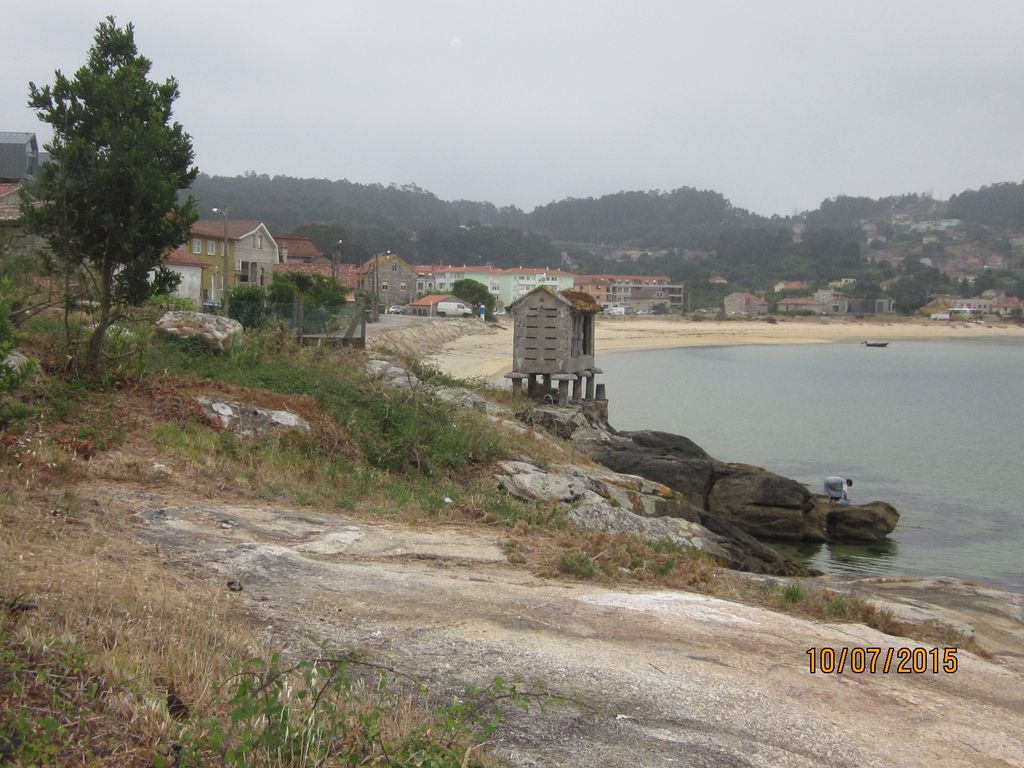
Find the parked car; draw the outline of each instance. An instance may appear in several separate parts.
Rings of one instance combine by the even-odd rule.
[[[473,308],[461,301],[441,301],[436,306],[436,314],[441,317],[445,317],[450,316],[467,318],[473,316]]]
[[[405,307],[402,305],[391,305],[387,310],[387,314],[405,314]]]

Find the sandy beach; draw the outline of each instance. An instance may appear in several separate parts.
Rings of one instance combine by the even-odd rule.
[[[933,321],[925,319],[896,317],[876,320],[828,318],[784,318],[775,323],[750,320],[694,321],[677,317],[598,317],[595,342],[598,356],[603,352],[697,346],[839,343],[861,343],[866,340],[896,341],[989,338],[1024,338],[1024,327],[1009,322],[969,323]],[[512,318],[503,318],[496,332],[465,335],[447,343],[439,353],[428,356],[425,361],[455,378],[473,378],[494,379],[511,370],[512,342]]]

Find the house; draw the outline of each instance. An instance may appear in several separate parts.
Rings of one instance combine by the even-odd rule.
[[[336,279],[340,285],[348,290],[348,299],[352,299],[358,284],[357,267],[351,264],[341,264],[333,265],[328,261],[320,261],[318,262],[290,262],[278,265],[274,270],[274,274],[296,274],[319,275],[325,277],[331,277],[336,266]]]
[[[213,268],[206,261],[192,254],[187,246],[179,246],[165,257],[163,264],[182,278],[174,292],[176,296],[191,299],[198,307],[204,303],[204,297],[203,288],[207,271]]]
[[[47,244],[45,238],[35,235],[30,235],[25,232],[23,225],[20,207],[20,193],[22,185],[21,181],[11,182],[0,182],[0,237],[7,241],[9,253],[22,253],[37,249],[44,248]]]
[[[829,286],[835,289],[839,289],[847,287],[855,286],[857,282],[857,278],[848,277],[839,279],[828,282]]]
[[[312,241],[305,237],[287,236],[279,236],[275,238],[278,244],[281,264],[296,263],[309,263],[323,258],[323,254]]]
[[[204,304],[220,302],[225,288],[224,270],[225,258],[225,232],[227,237],[228,278],[225,285],[229,291],[238,285],[251,285],[266,286],[271,280],[273,269],[279,262],[279,250],[276,242],[265,225],[261,221],[251,220],[198,220],[192,225],[188,247],[188,253],[204,262],[210,268],[204,271],[201,300]]]
[[[814,296],[815,301],[822,305],[823,311],[818,314],[840,315],[848,312],[848,303],[847,299],[835,290],[827,289],[815,291]]]
[[[572,400],[594,400],[596,375],[600,371],[594,367],[595,343],[595,315],[602,310],[589,294],[573,290],[557,292],[546,286],[539,286],[509,306],[514,317],[513,362],[512,372],[505,376],[513,381],[513,391],[519,394],[524,378],[527,382],[527,394],[533,397],[548,397],[552,381],[558,383],[558,404],[565,407],[569,400],[569,385],[572,384]]]
[[[574,281],[574,289],[587,293],[599,304],[605,307],[611,306],[610,298],[611,288],[611,280],[608,276],[594,275],[577,275]]]
[[[574,288],[590,294],[607,310],[613,308],[620,308],[628,312],[649,311],[653,306],[662,304],[669,308],[682,309],[684,297],[684,284],[673,284],[667,275],[641,275],[601,274],[601,275],[576,276]]]
[[[394,305],[405,305],[410,303],[415,296],[416,270],[396,254],[387,252],[374,255],[357,269],[357,289],[373,296],[378,308]]]
[[[524,267],[503,269],[484,265],[480,266],[464,265],[460,266],[431,264],[415,266],[417,295],[432,293],[450,292],[457,281],[467,279],[482,283],[495,298],[497,306],[506,306],[540,285],[546,285],[557,291],[572,288],[576,276],[570,272],[544,267]]]
[[[40,166],[40,155],[37,140],[34,133],[15,132],[0,132],[0,181],[15,182],[27,179],[34,179],[38,174]]]
[[[747,292],[734,292],[724,297],[724,311],[727,316],[759,316],[768,314],[768,305],[765,300]]]
[[[778,281],[773,287],[773,292],[780,293],[790,291],[805,291],[809,290],[809,284],[804,281]]]
[[[811,296],[804,296],[802,297],[791,297],[780,299],[777,304],[778,311],[783,313],[800,312],[811,312],[814,314],[824,314],[824,306]]]
[[[893,312],[895,304],[891,298],[887,297],[880,297],[878,298],[850,298],[846,299],[847,306],[846,311],[849,314],[888,314]]]

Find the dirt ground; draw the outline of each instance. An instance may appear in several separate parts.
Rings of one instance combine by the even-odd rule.
[[[243,586],[229,597],[266,627],[277,646],[301,648],[310,637],[362,652],[454,696],[466,684],[486,685],[496,676],[569,701],[534,701],[527,710],[509,707],[489,749],[514,766],[1024,766],[1024,607],[1019,596],[958,584],[878,584],[879,595],[910,612],[927,610],[937,593],[955,594],[947,613],[975,627],[982,645],[991,637],[992,660],[959,651],[957,672],[898,673],[881,671],[887,648],[924,647],[859,625],[819,624],[758,608],[684,592],[630,590],[543,579],[505,562],[501,534],[458,526],[421,528],[370,524],[335,515],[261,505],[233,506],[182,497],[181,491],[119,487],[88,489],[109,512],[132,518],[134,531],[166,562],[222,587],[234,579]],[[876,673],[811,674],[807,649],[881,647]]]

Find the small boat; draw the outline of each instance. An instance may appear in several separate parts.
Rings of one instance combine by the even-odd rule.
[[[862,343],[867,347],[871,347],[884,348],[888,346],[889,342],[887,341],[868,341],[866,340]]]

